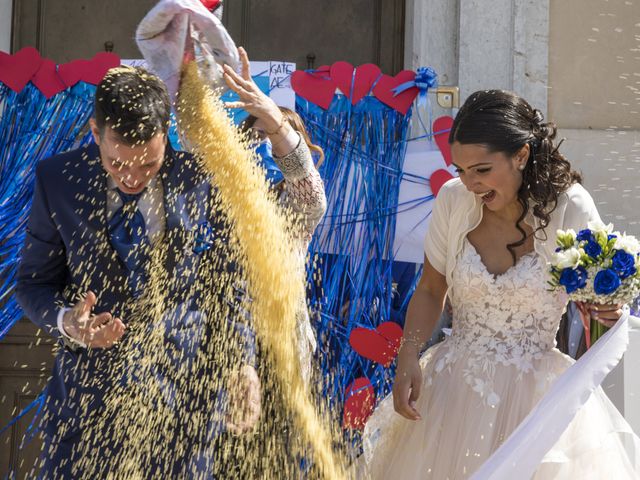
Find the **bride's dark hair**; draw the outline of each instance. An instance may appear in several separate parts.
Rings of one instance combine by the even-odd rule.
[[[531,152],[523,172],[523,181],[518,193],[518,199],[524,209],[516,224],[523,237],[517,242],[507,245],[515,265],[516,259],[514,248],[523,245],[528,236],[521,225],[530,208],[539,220],[539,227],[533,232],[542,231],[548,226],[551,214],[556,207],[559,196],[575,183],[581,183],[581,175],[572,169],[570,163],[558,150],[561,142],[556,145],[555,141],[557,129],[554,123],[545,122],[541,112],[531,107],[525,100],[511,92],[499,90],[489,90],[474,92],[464,104],[455,119],[449,137],[449,143],[472,144],[484,145],[490,152],[501,152],[511,157],[525,145],[529,144]]]

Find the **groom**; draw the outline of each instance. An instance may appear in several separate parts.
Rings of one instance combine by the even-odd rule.
[[[176,308],[167,321],[165,347],[181,362],[187,361],[204,336],[217,344],[230,343],[217,329],[203,325],[203,316],[198,311],[203,295],[194,294],[194,282],[205,261],[214,261],[212,284],[225,282],[234,264],[227,256],[224,238],[225,222],[214,202],[215,192],[193,156],[173,150],[167,141],[171,103],[162,80],[140,68],[120,67],[110,70],[95,91],[95,116],[89,121],[95,144],[41,161],[37,166],[34,197],[16,285],[16,296],[27,317],[61,342],[48,388],[43,427],[44,447],[40,475],[44,478],[75,478],[73,471],[86,420],[99,418],[106,392],[123,379],[108,367],[115,364],[127,341],[130,321],[144,293],[150,274],[151,252],[163,244],[167,252],[163,265],[167,277],[173,280],[165,293]],[[236,434],[252,429],[260,413],[260,386],[253,365],[253,337],[239,316],[227,320],[240,346],[234,362],[239,368],[236,398],[244,398],[233,421],[226,425]],[[195,230],[203,225],[215,241],[203,241]],[[171,460],[182,470],[191,460],[186,456]],[[96,458],[108,464],[110,456],[103,451],[95,451]],[[158,464],[154,475],[172,475]],[[211,409],[222,408],[219,404],[206,406]],[[118,445],[108,445],[112,451],[117,451]]]

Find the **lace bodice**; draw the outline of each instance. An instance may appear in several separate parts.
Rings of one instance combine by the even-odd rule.
[[[451,294],[451,301],[453,309],[453,327],[451,337],[446,340],[447,353],[441,357],[436,365],[436,371],[441,371],[447,364],[466,356],[468,363],[464,379],[491,404],[497,404],[500,400],[492,389],[492,378],[497,364],[514,366],[522,373],[530,372],[534,367],[534,363],[555,347],[555,338],[562,312],[567,300],[563,295],[549,290],[547,268],[543,259],[535,251],[523,256],[516,265],[500,275],[495,276],[488,272],[479,255],[471,243],[466,238],[453,273],[453,288]]]

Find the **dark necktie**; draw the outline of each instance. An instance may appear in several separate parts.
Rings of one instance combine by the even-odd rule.
[[[138,207],[137,203],[142,194],[126,194],[116,189],[123,203],[122,207],[112,216],[108,223],[111,243],[129,272],[129,283],[135,298],[139,297],[146,277],[145,270],[145,264],[147,263],[150,244],[146,231],[144,218]]]

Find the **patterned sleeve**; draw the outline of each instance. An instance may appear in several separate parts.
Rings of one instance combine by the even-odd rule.
[[[299,215],[299,236],[305,240],[310,240],[314,232],[326,210],[327,204],[323,181],[314,165],[310,150],[305,142],[300,137],[298,145],[288,154],[281,158],[273,156],[275,161],[281,170],[285,179],[285,189],[282,197],[285,205],[295,213]]]

